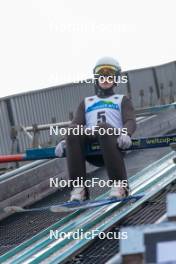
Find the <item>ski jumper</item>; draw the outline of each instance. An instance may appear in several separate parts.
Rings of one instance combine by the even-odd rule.
[[[66,137],[66,148],[67,162],[69,174],[70,179],[74,180],[81,176],[85,180],[86,172],[86,167],[85,162],[86,160],[94,165],[99,166],[105,165],[110,180],[127,180],[127,175],[125,167],[123,154],[117,146],[117,135],[98,135],[94,136],[90,135],[75,135],[72,133]],[[86,97],[80,104],[78,108],[75,116],[71,123],[70,127],[74,128],[78,125],[83,125],[88,128],[98,125],[98,127],[106,129],[110,127],[117,128],[127,128],[128,134],[131,136],[134,132],[136,128],[136,121],[134,109],[130,100],[127,96],[120,95],[116,94],[111,94],[110,96],[106,96],[101,97],[96,95],[94,96]],[[89,144],[93,142],[99,142],[100,146],[102,149],[102,155],[85,157],[84,152],[86,144]]]

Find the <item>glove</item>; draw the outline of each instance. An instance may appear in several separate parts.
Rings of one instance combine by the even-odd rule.
[[[66,142],[67,141],[63,140],[59,142],[55,149],[55,155],[58,157],[62,157],[63,156],[66,143]]]
[[[130,137],[131,136],[122,134],[117,138],[117,142],[119,146],[119,148],[124,149],[128,149],[132,144],[132,142]]]

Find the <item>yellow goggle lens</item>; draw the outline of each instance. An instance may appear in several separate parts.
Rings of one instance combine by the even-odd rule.
[[[98,74],[104,76],[115,76],[117,71],[117,70],[114,66],[108,65],[101,65],[95,68],[95,74]]]

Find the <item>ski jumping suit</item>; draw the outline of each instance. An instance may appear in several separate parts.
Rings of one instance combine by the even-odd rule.
[[[86,173],[86,169],[85,162],[86,160],[96,166],[101,166],[104,164],[107,170],[108,174],[110,180],[127,180],[127,176],[124,161],[123,154],[117,146],[117,136],[115,135],[85,135],[75,135],[72,133],[66,137],[66,150],[67,160],[69,175],[70,179],[74,180],[81,176],[85,180]],[[85,125],[85,127],[90,127],[94,125],[105,128],[113,127],[120,128],[127,128],[128,135],[131,136],[134,132],[136,128],[136,121],[134,109],[130,100],[127,96],[119,95],[114,93],[110,95],[101,97],[96,95],[94,96],[86,97],[80,104],[76,112],[76,114],[70,126],[70,127],[74,128],[78,125]],[[99,142],[102,149],[102,155],[85,157],[84,152],[86,144],[89,144],[93,142]]]

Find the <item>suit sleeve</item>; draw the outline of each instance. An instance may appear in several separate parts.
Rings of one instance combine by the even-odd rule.
[[[85,120],[85,108],[84,99],[79,105],[76,112],[74,117],[71,123],[72,124],[85,125],[86,121]]]
[[[131,101],[127,96],[124,96],[122,100],[122,115],[123,127],[128,129],[127,130],[127,131],[130,136],[135,132],[136,128],[136,120],[135,111]]]

